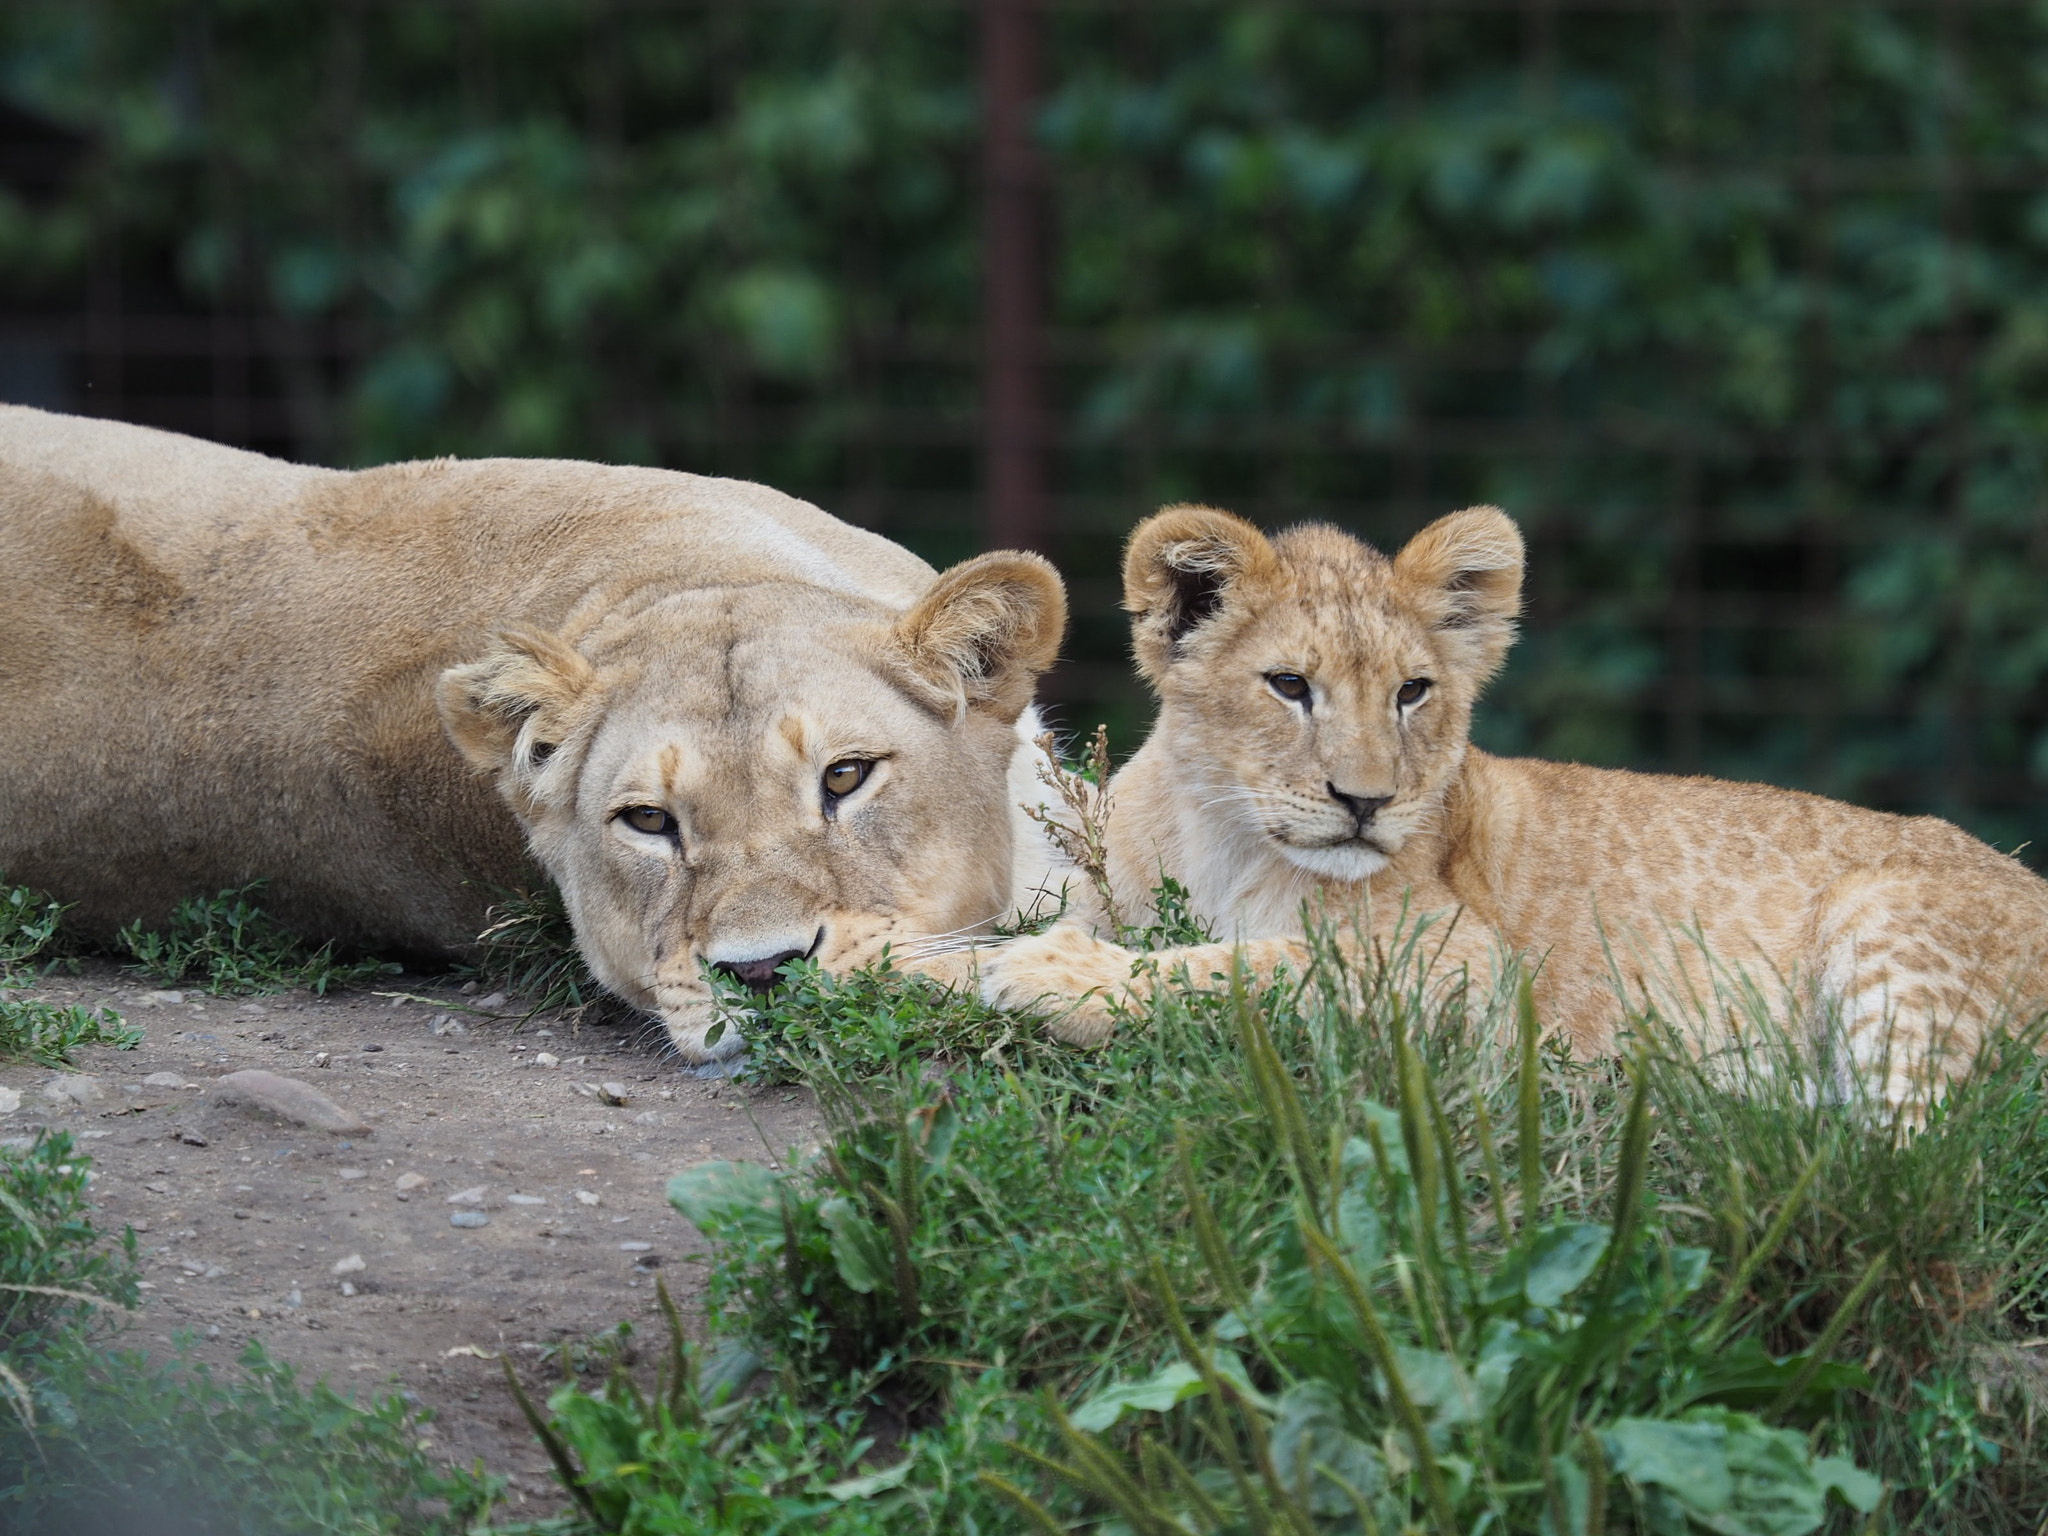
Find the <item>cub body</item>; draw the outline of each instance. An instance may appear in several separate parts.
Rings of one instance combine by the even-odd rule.
[[[836,968],[864,963],[891,940],[987,925],[1042,871],[1041,841],[1016,807],[1034,774],[1030,694],[1064,627],[1059,578],[1035,555],[990,554],[939,576],[909,552],[767,487],[664,471],[552,461],[436,461],[349,472],[303,467],[144,428],[0,407],[0,570],[9,618],[0,638],[0,871],[76,904],[69,920],[101,939],[131,919],[159,922],[180,898],[266,878],[265,908],[312,939],[438,956],[467,951],[497,890],[530,881],[534,858],[560,886],[585,957],[604,986],[661,1016],[688,1059],[736,1050],[736,1033],[707,1048],[713,1000],[702,962],[757,982],[794,953]]]
[[[1161,701],[1155,729],[1108,790],[1108,876],[1119,917],[1142,923],[1162,873],[1188,888],[1195,914],[1228,943],[1158,954],[1146,965],[1106,941],[1102,912],[984,954],[978,965],[988,1000],[1017,1006],[1045,996],[1079,1002],[1054,1028],[1073,1039],[1099,1038],[1110,1028],[1108,1001],[1184,964],[1195,979],[1229,971],[1233,943],[1256,974],[1305,965],[1304,902],[1344,922],[1363,909],[1368,940],[1387,941],[1404,921],[1436,915],[1422,947],[1484,976],[1511,950],[1533,968],[1541,1016],[1582,1055],[1610,1051],[1623,1012],[1616,985],[1712,1049],[1731,1024],[1713,1005],[1717,982],[1738,971],[1774,998],[1790,985],[1839,1010],[1846,1062],[1894,1107],[1918,1103],[1937,1076],[1970,1059],[1990,1019],[2048,1003],[2048,881],[1940,819],[1897,817],[1774,787],[1494,757],[1468,745],[1471,706],[1513,640],[1524,548],[1512,522],[1486,507],[1435,522],[1392,559],[1330,527],[1298,527],[1270,541],[1247,522],[1206,508],[1172,508],[1143,523],[1130,540],[1124,579],[1139,666]]]

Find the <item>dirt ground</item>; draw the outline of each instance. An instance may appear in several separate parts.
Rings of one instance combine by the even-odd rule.
[[[300,991],[246,1000],[158,990],[109,964],[89,962],[81,976],[51,975],[36,992],[53,1002],[111,1006],[147,1034],[138,1050],[83,1049],[76,1074],[0,1064],[0,1084],[20,1091],[21,1108],[0,1118],[0,1138],[29,1137],[40,1124],[70,1131],[93,1160],[95,1222],[110,1233],[135,1227],[148,1289],[127,1340],[163,1354],[178,1329],[199,1334],[201,1358],[226,1363],[255,1337],[274,1355],[345,1390],[400,1390],[435,1411],[434,1444],[449,1460],[509,1476],[511,1508],[533,1514],[560,1504],[545,1463],[503,1385],[495,1356],[507,1351],[531,1390],[546,1391],[560,1377],[541,1351],[631,1320],[643,1339],[661,1336],[653,1283],[660,1274],[689,1318],[699,1311],[707,1250],[694,1228],[665,1202],[665,1182],[684,1166],[715,1157],[776,1162],[815,1143],[820,1125],[809,1095],[685,1076],[664,1053],[658,1031],[525,1017],[518,1001],[463,996],[447,978],[392,977],[367,990],[321,999]],[[227,1099],[217,1079],[255,1067],[310,1085],[372,1127],[368,1135],[324,1134]]]

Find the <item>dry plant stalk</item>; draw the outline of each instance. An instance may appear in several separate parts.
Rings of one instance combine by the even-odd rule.
[[[1049,731],[1036,739],[1047,761],[1039,770],[1039,779],[1060,798],[1060,810],[1041,805],[1024,807],[1027,815],[1042,827],[1065,859],[1087,878],[1114,933],[1124,932],[1124,924],[1115,904],[1108,870],[1107,829],[1111,803],[1108,791],[1111,763],[1106,725],[1097,724],[1080,770],[1068,768],[1056,750],[1055,738]]]

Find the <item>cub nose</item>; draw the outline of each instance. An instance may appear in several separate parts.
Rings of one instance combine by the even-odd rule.
[[[1348,810],[1361,830],[1370,824],[1378,811],[1393,799],[1391,795],[1365,796],[1347,793],[1338,789],[1332,782],[1326,782],[1326,789],[1329,795]]]
[[[713,968],[737,981],[757,994],[765,994],[773,988],[778,968],[789,961],[804,958],[809,951],[793,948],[765,957],[747,960],[715,962]]]

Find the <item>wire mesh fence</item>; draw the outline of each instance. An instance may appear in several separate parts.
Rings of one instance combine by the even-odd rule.
[[[2029,3],[1671,0],[1300,0],[1291,4],[791,0],[736,6],[668,0],[19,1],[2,20],[0,394],[340,463],[446,451],[570,454],[758,478],[947,560],[998,525],[1039,539],[1073,580],[1077,631],[1049,691],[1073,727],[1107,715],[1127,748],[1144,717],[1115,608],[1118,540],[1161,501],[1207,500],[1271,524],[1320,517],[1394,544],[1434,515],[1477,500],[1506,506],[1532,542],[1526,636],[1477,727],[1485,744],[1599,762],[1748,776],[1956,818],[2009,847],[2048,834],[2048,19]],[[999,9],[1033,46],[1023,224],[991,216],[984,88],[1007,57],[984,30]],[[992,370],[1022,350],[1036,383],[1006,427]],[[1014,304],[1001,340],[983,275],[1002,271]]]

